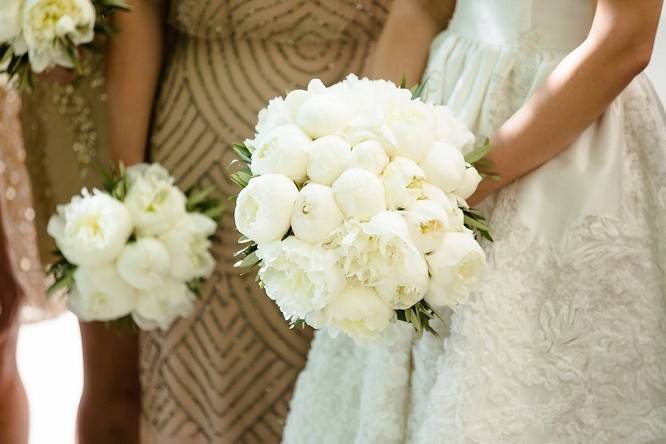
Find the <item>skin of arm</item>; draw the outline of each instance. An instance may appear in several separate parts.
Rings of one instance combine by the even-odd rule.
[[[162,64],[163,43],[164,8],[160,0],[131,0],[132,11],[128,13],[116,13],[113,18],[115,26],[120,30],[110,40],[107,49],[107,75],[109,146],[111,160],[129,165],[144,161],[153,104]],[[84,388],[80,404],[77,426],[79,444],[93,444],[139,443],[139,423],[141,408],[138,336],[119,332],[99,322],[80,323],[84,361]]]
[[[435,36],[445,28],[452,15],[456,0],[395,0],[383,31],[380,37],[369,74],[370,78],[380,78],[393,81],[397,85],[404,76],[407,85],[416,84],[420,79],[427,61],[430,44]]]
[[[113,161],[121,161],[128,165],[144,161],[154,99],[156,94],[162,63],[164,47],[164,2],[160,0],[134,0],[130,2],[132,12],[114,14],[114,22],[120,31],[111,38],[107,54],[107,77],[109,141],[110,156]]]
[[[636,75],[643,71],[650,59],[663,0],[628,1],[624,0],[597,0],[593,23],[587,39],[560,63],[531,98],[490,137],[493,148],[487,158],[495,163],[494,171],[502,177],[499,181],[484,180],[468,202],[473,205],[544,163],[561,152],[600,116]],[[437,15],[434,2],[399,0],[395,5],[382,36],[385,49],[375,58],[373,76],[396,81],[404,71],[412,78],[420,79],[433,33],[432,17]],[[412,11],[405,17],[391,17],[407,6],[402,3],[410,3],[421,11]],[[419,32],[418,37],[407,37],[406,29],[432,30]]]
[[[539,89],[515,114],[497,130],[491,138],[493,149],[487,158],[495,163],[495,170],[502,178],[498,181],[484,180],[469,201],[473,205],[515,180],[538,167],[564,150],[590,125],[601,116],[616,97],[622,92],[635,76],[642,72],[650,61],[663,0],[642,0],[638,2],[619,0],[598,0],[592,27],[586,40],[560,63]]]

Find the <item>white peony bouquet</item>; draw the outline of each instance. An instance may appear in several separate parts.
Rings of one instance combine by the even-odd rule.
[[[255,138],[235,147],[243,167],[233,175],[233,180],[243,188],[236,199],[235,222],[245,248],[240,251],[238,266],[258,268],[258,281],[292,325],[306,323],[315,328],[327,328],[332,335],[342,332],[360,341],[377,337],[395,320],[410,322],[419,333],[430,328],[429,322],[436,314],[432,306],[447,306],[464,303],[471,290],[481,281],[485,263],[485,256],[475,236],[491,237],[482,217],[467,206],[465,199],[472,195],[482,178],[472,164],[487,154],[488,144],[473,150],[475,136],[445,107],[425,103],[409,90],[381,80],[360,79],[354,76],[329,87],[314,79],[305,90],[291,91],[286,97],[273,99],[259,115]]]
[[[210,238],[214,235],[222,209],[217,200],[210,197],[210,189],[198,192],[190,191],[185,193],[175,186],[173,177],[159,164],[141,164],[124,169],[121,164],[119,174],[105,176],[105,192],[94,189],[92,193],[85,190],[65,205],[60,205],[48,225],[48,233],[55,239],[59,260],[49,267],[48,273],[56,280],[49,290],[50,294],[65,288],[70,309],[83,321],[125,321],[147,330],[157,328],[166,329],[179,317],[187,317],[193,309],[193,303],[205,278],[209,277],[216,263],[210,252],[211,244]]]
[[[96,33],[110,35],[112,31],[109,21],[111,14],[117,10],[129,10],[128,5],[122,0],[0,0],[0,73],[5,72],[10,78],[17,77],[20,85],[29,88],[32,83],[32,73],[40,73],[50,68],[58,66],[81,71],[79,48],[91,47]]]

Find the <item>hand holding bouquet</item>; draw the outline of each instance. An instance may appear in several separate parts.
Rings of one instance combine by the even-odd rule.
[[[20,85],[30,88],[32,80],[32,73],[39,73],[57,66],[81,71],[79,48],[90,47],[96,33],[111,34],[110,15],[117,10],[128,10],[127,4],[121,0],[0,0],[0,73],[5,72],[12,78],[16,76]]]
[[[209,191],[184,193],[174,185],[174,180],[160,164],[143,164],[120,170],[120,175],[107,177],[106,192],[83,190],[82,195],[74,197],[69,204],[59,206],[56,213],[49,221],[48,232],[55,239],[61,259],[48,270],[56,279],[49,292],[66,289],[70,309],[83,321],[110,321],[126,319],[136,323],[141,329],[168,328],[175,319],[188,316],[192,312],[194,299],[204,279],[212,273],[215,262],[210,252],[211,243],[209,238],[215,233],[221,209],[217,201],[209,197]]]
[[[487,145],[473,151],[474,137],[447,107],[428,104],[412,96],[412,92],[385,81],[373,81],[352,76],[328,88],[314,79],[306,90],[291,91],[285,98],[275,98],[259,115],[255,138],[235,147],[245,165],[232,177],[243,189],[237,197],[235,216],[236,228],[243,234],[240,266],[257,267],[261,285],[292,324],[304,322],[316,328],[328,328],[333,335],[343,332],[358,340],[379,336],[395,320],[410,322],[420,332],[429,328],[429,321],[436,315],[432,307],[464,303],[470,291],[480,282],[486,259],[470,227],[485,237],[490,237],[482,217],[468,208],[465,201],[475,190],[482,177],[471,164],[487,151]]]

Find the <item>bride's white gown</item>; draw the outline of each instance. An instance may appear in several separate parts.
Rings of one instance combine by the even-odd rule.
[[[503,190],[485,206],[497,242],[485,245],[490,267],[484,286],[471,303],[450,313],[450,331],[438,337],[428,334],[417,340],[407,324],[399,325],[392,343],[361,348],[346,338],[331,339],[326,332],[317,332],[306,368],[299,379],[283,439],[287,443],[491,443],[666,443],[666,117],[647,78],[641,75],[615,100],[606,113],[567,150],[536,171]],[[543,81],[555,66],[586,37],[594,13],[592,0],[460,0],[449,29],[434,41],[427,73],[430,100],[447,104],[480,136],[485,136],[509,117]]]

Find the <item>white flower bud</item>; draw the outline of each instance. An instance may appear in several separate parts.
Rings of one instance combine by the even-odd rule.
[[[389,158],[383,146],[379,141],[373,140],[367,140],[354,146],[351,153],[351,157],[350,166],[365,169],[377,175],[381,175],[389,162]]]
[[[425,174],[427,181],[439,187],[444,191],[448,193],[454,191],[462,182],[465,172],[466,167],[464,158],[461,152],[453,146],[441,143],[435,143],[432,149],[422,162],[421,165]]]
[[[286,176],[298,183],[305,181],[308,159],[308,154],[312,141],[301,129],[294,125],[284,125],[275,128],[262,137],[253,142],[255,150],[252,154],[251,168],[253,175],[280,174]]]
[[[422,169],[413,161],[405,158],[397,157],[391,161],[381,176],[386,192],[386,196],[387,204],[389,209],[404,209],[410,207],[418,199],[423,196],[423,186],[425,182],[425,175]]]
[[[325,241],[330,235],[335,230],[343,223],[344,216],[337,205],[331,188],[326,186],[314,183],[309,183],[300,191],[292,212],[291,219],[291,225],[296,237],[311,244],[316,244]]]
[[[307,174],[310,180],[320,184],[330,186],[348,166],[351,152],[351,146],[339,136],[332,135],[322,137],[312,142],[307,170]]]
[[[343,173],[336,181],[332,187],[335,199],[339,207],[345,216],[356,218],[361,221],[366,221],[386,209],[385,194],[384,188],[380,179],[375,175],[366,170],[358,168],[351,168]]]
[[[410,237],[421,253],[428,253],[436,249],[443,239],[446,234],[448,226],[448,216],[446,210],[431,200],[417,200],[405,213],[405,217],[410,233]]]
[[[448,233],[438,248],[431,254],[426,256],[429,266],[431,277],[430,288],[425,298],[428,303],[437,306],[452,306],[466,302],[470,292],[476,288],[481,281],[485,267],[485,256],[484,252],[471,233]]]
[[[261,175],[251,179],[247,187],[239,193],[234,214],[236,226],[239,232],[258,243],[264,243],[279,240],[286,234],[289,229],[292,210],[298,195],[298,190],[295,184],[286,176],[274,174]]]

